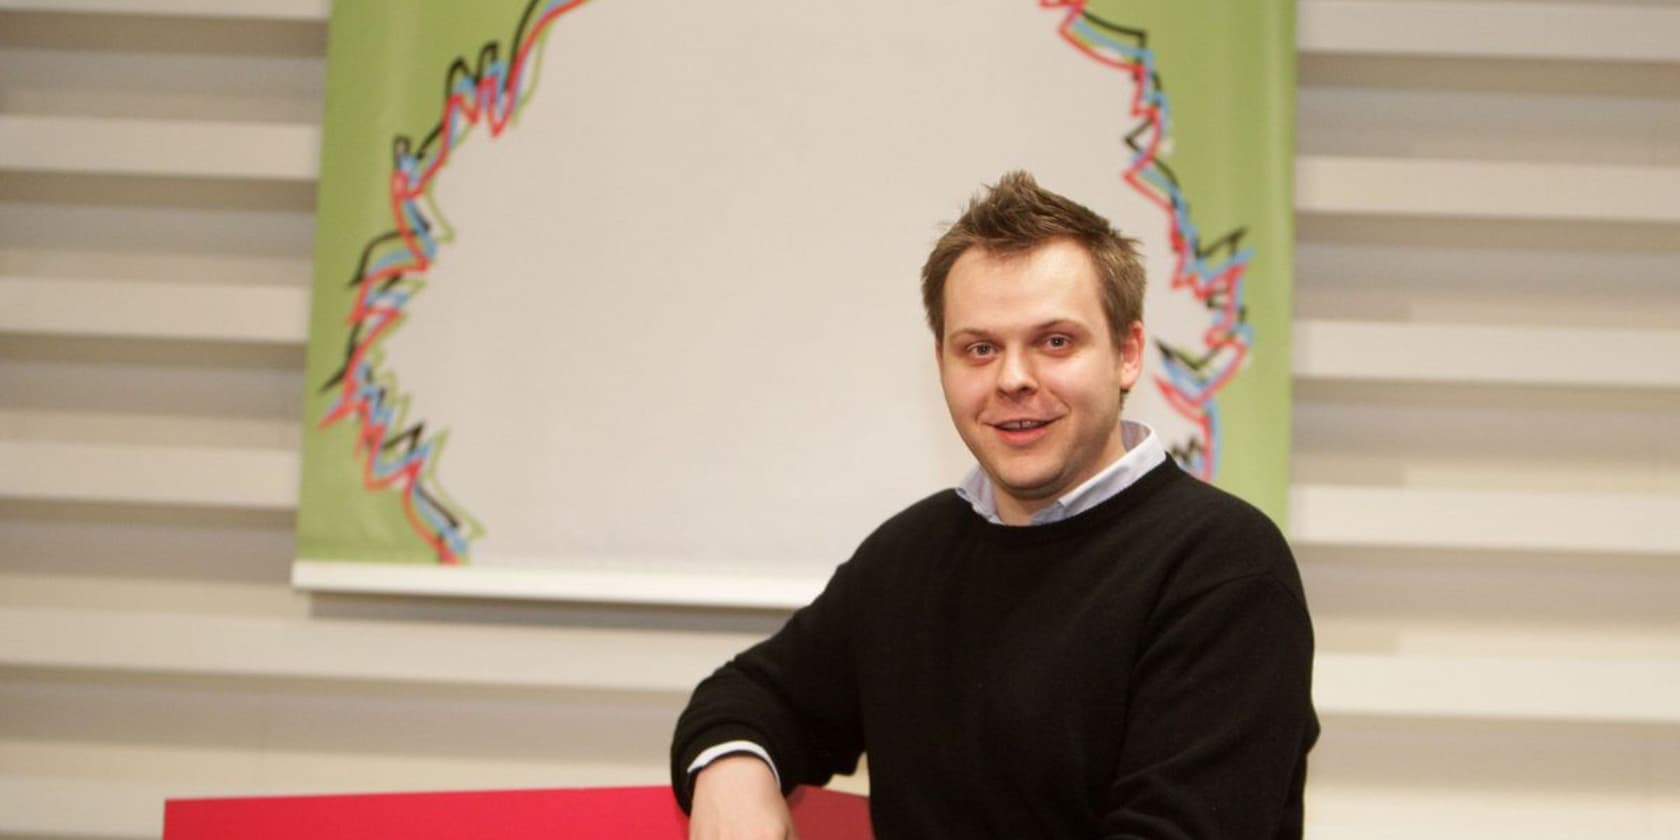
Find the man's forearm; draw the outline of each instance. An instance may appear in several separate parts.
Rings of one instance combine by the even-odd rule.
[[[737,753],[721,757],[699,770],[694,780],[694,792],[689,834],[690,840],[728,840],[732,838],[767,838],[774,840],[796,837],[789,810],[775,775],[768,764],[755,755]]]

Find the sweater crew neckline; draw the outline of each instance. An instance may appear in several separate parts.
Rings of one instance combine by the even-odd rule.
[[[970,527],[984,539],[1002,546],[1023,546],[1038,545],[1078,537],[1099,529],[1159,490],[1182,472],[1170,456],[1115,495],[1091,509],[1059,521],[1043,524],[1018,526],[992,523],[974,513],[953,489],[949,496],[954,502],[963,506]]]

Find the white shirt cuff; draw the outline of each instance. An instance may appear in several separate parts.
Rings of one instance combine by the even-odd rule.
[[[766,749],[754,742],[743,740],[735,740],[713,746],[701,752],[688,768],[687,772],[691,776],[718,759],[727,755],[743,753],[751,754],[763,760],[770,769],[779,789],[781,785],[779,772]]]

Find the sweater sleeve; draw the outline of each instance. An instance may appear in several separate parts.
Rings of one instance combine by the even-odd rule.
[[[1317,737],[1318,725],[1311,701],[1312,631],[1303,601],[1269,573],[1258,573],[1221,583],[1163,608],[1151,621],[1151,633],[1138,661],[1121,757],[1111,785],[1102,826],[1105,839],[1162,840],[1181,838],[1300,838],[1306,751]]]
[[[679,804],[686,813],[691,807],[690,767],[702,751],[723,742],[742,740],[760,745],[769,753],[786,795],[798,784],[824,785],[833,774],[853,772],[862,751],[852,640],[857,569],[855,560],[842,565],[813,603],[795,612],[776,634],[732,659],[699,683],[677,723],[671,751],[672,785]]]

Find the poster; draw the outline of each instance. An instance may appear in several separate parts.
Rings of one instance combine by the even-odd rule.
[[[1246,498],[1282,522],[1287,498],[1294,59],[1292,2],[1018,0],[773,4],[735,0],[663,5],[642,0],[503,0],[470,4],[391,1],[335,4],[331,21],[295,582],[306,588],[765,606],[800,604],[875,525],[906,505],[956,482],[972,463],[945,415],[916,275],[933,241],[975,192],[1015,168],[1092,207],[1141,243],[1148,273],[1146,371],[1125,412],[1152,424],[1185,469]]]

